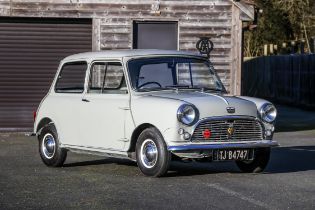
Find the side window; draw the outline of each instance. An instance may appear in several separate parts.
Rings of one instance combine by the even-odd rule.
[[[70,62],[72,63],[68,63],[64,64],[59,74],[55,87],[55,91],[59,93],[81,93],[84,91],[85,73],[86,75],[87,63],[85,62]]]
[[[91,93],[127,93],[127,89],[122,67],[121,63],[117,62],[97,62],[92,65],[91,69],[89,85],[89,88],[88,92]]]

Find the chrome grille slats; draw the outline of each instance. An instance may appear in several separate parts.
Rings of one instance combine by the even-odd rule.
[[[200,122],[195,129],[192,138],[192,142],[211,142],[220,141],[225,142],[242,141],[263,140],[263,129],[261,124],[257,120],[253,119],[237,119],[233,118],[231,119],[228,118],[220,120],[211,120],[211,119],[204,121]],[[211,132],[211,136],[209,139],[205,139],[202,132],[208,128]],[[227,130],[232,124],[234,129],[233,134],[229,136]]]

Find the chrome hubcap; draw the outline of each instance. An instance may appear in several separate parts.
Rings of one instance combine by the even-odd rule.
[[[151,168],[154,167],[157,161],[158,155],[158,151],[156,145],[153,140],[149,139],[147,139],[142,143],[141,148],[141,153],[140,155],[142,164],[147,168]]]
[[[41,149],[43,154],[47,159],[51,159],[54,155],[55,153],[56,143],[54,138],[52,134],[48,133],[49,134],[46,134],[43,138]]]

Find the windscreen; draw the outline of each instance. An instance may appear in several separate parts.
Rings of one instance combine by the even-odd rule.
[[[128,67],[131,81],[133,88],[138,91],[146,91],[162,89],[177,88],[188,88],[221,91],[225,90],[221,82],[215,73],[211,64],[206,60],[196,58],[184,57],[156,57],[154,58],[143,58],[130,60],[128,63]]]

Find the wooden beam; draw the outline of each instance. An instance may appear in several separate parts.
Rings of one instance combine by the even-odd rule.
[[[11,12],[10,9],[11,11],[11,4],[10,0],[0,0],[0,16],[10,16]]]
[[[242,37],[242,22],[240,19],[240,10],[237,6],[233,5],[232,8],[232,37],[231,44],[232,42],[231,55],[232,59],[231,78],[231,93],[234,95],[240,95],[241,93],[241,59],[242,61],[241,54],[242,56],[241,51],[242,47],[241,43]]]
[[[245,3],[239,2],[235,2],[237,1],[232,0],[233,4],[238,7],[241,11],[240,15],[241,19],[245,21],[254,20],[254,14],[255,16],[254,7],[255,6],[251,5]]]
[[[100,39],[101,41],[101,20],[98,18],[93,18],[92,25],[92,51],[99,51],[101,48]]]

